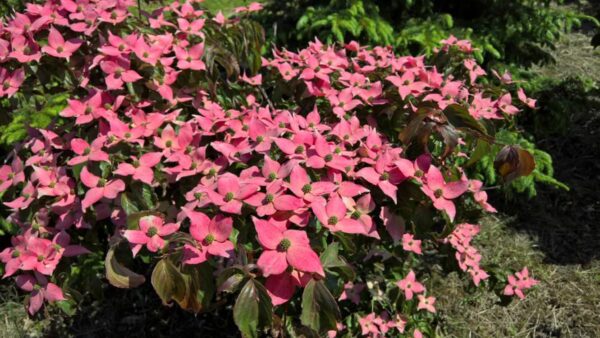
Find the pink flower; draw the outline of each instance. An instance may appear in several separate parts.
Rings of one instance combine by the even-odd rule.
[[[190,23],[187,19],[181,18],[177,19],[179,30],[187,34],[201,36],[205,35],[204,34],[201,30],[204,26],[205,22],[205,19],[198,19]]]
[[[384,206],[382,208],[379,216],[382,221],[387,231],[395,242],[397,242],[401,239],[405,229],[405,222],[402,216],[392,212],[389,208]]]
[[[325,276],[321,263],[317,254],[311,248],[306,232],[299,230],[292,230],[282,229],[269,221],[263,220],[253,217],[253,221],[258,235],[258,239],[264,250],[257,262],[262,271],[264,276],[277,275],[283,273],[290,266],[297,270],[309,273],[315,273],[323,277]]]
[[[529,108],[534,109],[536,108],[536,100],[532,99],[527,97],[523,89],[521,88],[519,88],[517,93],[519,100],[528,106]]]
[[[452,200],[463,194],[467,189],[467,183],[462,180],[449,183],[446,183],[442,174],[437,167],[431,166],[426,175],[426,183],[420,188],[433,202],[433,204],[436,209],[445,211],[451,221],[455,219],[456,209]]]
[[[421,244],[421,240],[416,240],[412,234],[406,233],[402,236],[402,240],[403,248],[406,251],[410,251],[420,255],[421,253],[422,255]]]
[[[68,99],[68,105],[60,114],[60,116],[65,117],[76,117],[75,125],[85,124],[91,122],[95,117],[100,115],[96,113],[103,111],[102,105],[103,106],[102,92],[96,92],[95,94],[83,101]]]
[[[63,37],[58,30],[51,26],[50,31],[48,38],[48,45],[42,48],[42,52],[43,52],[58,58],[64,58],[68,60],[73,53],[81,46],[82,42],[78,40],[71,40],[65,41]]]
[[[301,208],[305,206],[304,201],[298,197],[286,194],[287,189],[283,187],[283,181],[277,180],[267,185],[266,189],[266,193],[262,202],[262,205],[258,206],[256,211],[258,216],[268,216],[272,215],[278,211],[293,211]]]
[[[150,252],[156,252],[164,247],[165,243],[164,237],[172,234],[179,229],[179,224],[175,223],[171,223],[165,224],[163,218],[158,216],[151,215],[140,218],[139,223],[139,230],[125,230],[123,235],[133,246],[132,251],[135,257],[144,244]]]
[[[108,199],[115,199],[119,193],[125,190],[125,184],[121,179],[107,181],[107,180],[94,175],[89,172],[86,165],[81,171],[80,176],[81,181],[86,187],[90,188],[82,201],[82,207],[84,211],[87,208],[97,202],[104,197]]]
[[[45,275],[52,275],[62,256],[64,249],[59,246],[53,245],[52,241],[44,238],[30,237],[26,244],[26,251],[22,253],[20,260],[21,262],[20,269],[25,271],[28,270],[34,270]]]
[[[311,207],[315,215],[322,224],[333,232],[338,231],[354,234],[362,234],[367,235],[371,229],[366,229],[364,224],[355,219],[348,217],[347,209],[342,200],[338,195],[332,195],[328,201],[321,197],[317,198],[311,203]]]
[[[226,20],[226,19],[221,10],[219,10],[216,15],[213,19],[215,22],[222,26],[225,24]]]
[[[313,201],[319,196],[330,193],[335,189],[335,185],[330,182],[311,182],[311,181],[305,169],[300,166],[296,166],[291,170],[289,188],[296,196],[300,197],[309,202]]]
[[[381,157],[377,162],[374,167],[366,167],[359,170],[356,174],[357,176],[378,187],[382,190],[384,194],[391,198],[397,204],[397,186],[401,181],[402,178],[399,170],[395,168],[388,169],[384,159]]]
[[[143,37],[140,37],[135,44],[133,50],[136,56],[142,61],[151,65],[156,65],[160,58],[162,54],[163,50],[161,46],[155,45],[151,46],[147,44]]]
[[[346,113],[351,111],[359,105],[361,104],[361,101],[353,98],[352,92],[352,88],[346,88],[338,93],[328,96],[328,99],[333,109],[334,114],[340,119],[344,119]]]
[[[513,275],[508,276],[508,283],[504,290],[504,295],[510,296],[517,295],[520,299],[524,299],[525,295],[523,291],[532,287],[538,284],[539,282],[529,276],[529,272],[526,266],[521,270],[523,271],[518,272]]]
[[[367,315],[360,318],[359,319],[359,324],[361,328],[361,333],[363,336],[368,335],[375,337],[379,336],[380,334],[380,330],[378,326],[377,324],[376,326],[376,317],[375,313],[371,313]]]
[[[241,77],[241,80],[253,86],[258,86],[262,84],[262,75],[260,74],[258,74],[253,77],[249,77],[245,74],[244,73]]]
[[[9,202],[4,202],[4,206],[5,205],[12,209],[19,210],[26,209],[33,201],[33,200],[37,198],[37,190],[31,182],[29,181],[22,190],[20,196],[13,200]]]
[[[286,303],[291,299],[295,292],[296,288],[305,286],[312,278],[310,274],[293,270],[290,272],[285,272],[275,275],[269,275],[266,280],[265,287],[271,299],[273,305],[276,306]]]
[[[238,177],[230,173],[226,173],[221,175],[217,181],[217,191],[207,191],[212,202],[219,207],[221,211],[234,214],[241,214],[241,210],[244,202],[255,206],[260,204],[262,198],[258,195],[251,199],[261,189],[257,184],[243,184]]]
[[[509,115],[514,115],[518,113],[519,109],[513,105],[512,104],[512,98],[510,93],[506,93],[499,98],[496,104],[499,109],[503,112]]]
[[[471,276],[473,281],[476,286],[479,286],[482,280],[487,280],[485,279],[489,278],[489,274],[477,266],[478,267],[472,267],[468,269],[468,271]]]
[[[195,240],[200,244],[200,248],[189,244],[185,244],[183,262],[186,264],[198,264],[206,261],[209,255],[218,256],[229,258],[234,248],[233,243],[228,240],[232,231],[233,219],[222,215],[217,215],[211,219],[203,213],[185,209],[184,211],[191,222],[190,229],[190,233]]]
[[[204,53],[204,43],[199,43],[186,50],[186,49],[176,46],[174,47],[174,51],[178,60],[177,67],[180,69],[205,70],[206,68],[204,63],[201,59]]]
[[[102,136],[97,138],[93,141],[91,145],[86,141],[80,138],[76,138],[71,140],[71,150],[78,155],[70,159],[67,163],[72,166],[90,161],[105,162],[109,162],[109,157],[107,153],[102,150],[107,137]]]
[[[39,45],[28,36],[20,36],[14,36],[11,42],[12,51],[10,52],[9,57],[15,58],[18,62],[23,63],[28,63],[34,61],[39,62],[42,55],[40,51]]]
[[[486,211],[494,213],[498,211],[494,207],[487,202],[488,198],[487,192],[483,190],[483,182],[476,180],[468,180],[468,190],[471,191],[476,202]]]
[[[425,291],[424,286],[416,280],[415,273],[411,270],[406,277],[397,283],[397,285],[400,289],[404,291],[406,300],[412,300],[414,293],[421,293]]]
[[[481,76],[486,75],[486,72],[478,65],[474,59],[467,59],[462,62],[469,72],[470,81],[471,83],[475,83],[476,79]]]
[[[16,158],[11,165],[4,165],[0,167],[0,192],[3,192],[12,186],[15,186],[19,183],[24,182],[25,178],[23,170],[23,165],[20,159]]]
[[[418,310],[422,310],[424,309],[432,313],[436,313],[436,310],[434,306],[436,299],[435,297],[426,297],[422,295],[418,295],[419,302],[417,308]]]
[[[109,30],[108,35],[108,43],[97,49],[102,53],[106,55],[112,56],[119,57],[123,55],[128,55],[137,41],[136,35],[132,34],[129,35],[124,39],[119,36],[113,34]]]
[[[373,222],[372,218],[369,214],[374,210],[376,206],[374,202],[370,193],[367,193],[355,202],[350,198],[343,198],[344,203],[350,212],[350,217],[357,220],[362,223],[366,231],[368,236],[379,239],[380,238],[376,228],[376,226]]]
[[[404,177],[409,178],[414,178],[417,182],[422,183],[422,179],[429,169],[431,164],[431,155],[420,155],[414,162],[403,158],[396,161],[394,164],[400,171]]]
[[[7,70],[3,68],[0,68],[0,97],[6,96],[11,97],[18,91],[21,85],[25,79],[25,73],[23,68],[20,68],[9,74]]]
[[[100,66],[103,71],[107,74],[105,81],[108,89],[113,90],[119,89],[123,88],[123,83],[133,83],[143,78],[135,71],[130,69],[130,60],[118,57],[112,57],[101,61]]]
[[[348,282],[344,285],[344,289],[338,300],[349,300],[353,303],[357,305],[358,305],[361,299],[360,295],[362,291],[363,291],[365,287],[365,283],[358,283],[354,284],[353,282]]]
[[[264,163],[261,168],[261,172],[266,179],[271,182],[277,180],[282,180],[288,177],[291,171],[295,164],[294,162],[289,161],[282,165],[278,162],[273,160],[266,154],[264,158]]]
[[[16,281],[17,286],[24,291],[31,292],[28,310],[29,314],[33,315],[42,307],[44,299],[50,302],[60,301],[65,299],[61,289],[55,284],[48,282],[48,279],[44,276],[36,273],[35,277],[30,274],[25,274],[17,276]]]
[[[132,156],[133,162],[132,164],[126,163],[120,163],[118,167],[113,173],[122,176],[133,176],[133,180],[138,180],[149,185],[153,185],[154,175],[154,167],[159,163],[162,158],[162,153],[158,152],[154,152],[141,155],[139,159]]]

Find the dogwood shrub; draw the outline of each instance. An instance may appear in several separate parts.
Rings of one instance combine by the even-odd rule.
[[[149,280],[162,301],[196,312],[232,305],[233,319],[244,336],[255,337],[268,328],[273,336],[291,334],[433,335],[436,296],[427,290],[431,271],[465,271],[475,285],[484,284],[507,296],[524,296],[523,291],[537,283],[525,269],[514,276],[488,272],[480,264],[481,256],[472,242],[480,227],[470,223],[483,212],[494,212],[480,181],[468,178],[473,164],[490,150],[496,130],[511,128],[519,105],[536,105],[521,90],[513,101],[517,87],[505,77],[488,78],[472,57],[470,42],[449,38],[433,59],[396,55],[386,47],[366,48],[354,42],[342,47],[324,45],[317,40],[298,52],[275,48],[271,57],[260,59],[264,41],[262,29],[247,17],[262,7],[256,3],[237,9],[232,17],[206,15],[198,1],[178,2],[146,14],[131,0],[49,0],[43,5],[29,4],[25,13],[17,13],[0,26],[0,94],[4,106],[19,110],[32,104],[29,98],[49,95],[67,98],[46,128],[30,128],[26,140],[15,147],[0,170],[0,189],[12,243],[0,253],[5,278],[11,277],[28,296],[28,311],[34,315],[46,302],[63,304],[75,301],[81,275],[77,268],[86,255],[100,253],[105,259],[105,279],[117,288],[134,288]],[[532,172],[534,164],[530,154],[515,146],[505,144],[497,159],[498,172],[507,180]]]

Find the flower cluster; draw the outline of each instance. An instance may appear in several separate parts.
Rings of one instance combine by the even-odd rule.
[[[261,73],[246,72],[219,84],[239,89],[235,101],[225,94],[213,95],[219,86],[211,86],[216,47],[210,43],[209,31],[225,30],[238,24],[239,18],[209,17],[196,1],[176,2],[147,16],[149,26],[141,28],[127,9],[134,1],[49,0],[43,5],[29,4],[25,14],[18,13],[0,28],[0,78],[4,79],[1,96],[13,96],[26,81],[36,81],[29,66],[61,61],[73,70],[69,74],[77,85],[69,90],[71,98],[60,114],[62,124],[30,131],[28,139],[11,154],[12,164],[0,167],[0,189],[13,222],[20,228],[0,257],[5,266],[5,277],[17,274],[17,285],[32,294],[28,311],[35,313],[44,301],[64,300],[55,272],[64,258],[88,253],[81,245],[69,245],[71,236],[85,242],[79,233],[108,231],[112,242],[128,243],[133,255],[162,259],[152,274],[153,285],[165,303],[196,304],[198,294],[212,295],[209,291],[182,295],[166,288],[174,283],[160,283],[167,278],[186,283],[187,289],[200,287],[191,271],[206,271],[199,279],[213,279],[212,273],[223,273],[226,281],[220,288],[234,290],[246,281],[237,303],[265,301],[260,290],[265,290],[269,307],[289,303],[299,307],[296,291],[304,288],[302,324],[318,331],[342,328],[340,317],[327,328],[311,321],[304,298],[320,303],[338,298],[360,304],[359,279],[354,274],[356,261],[346,262],[338,251],[349,251],[352,245],[364,245],[367,262],[377,245],[395,265],[398,286],[408,303],[417,294],[417,310],[435,313],[435,297],[423,295],[425,288],[411,268],[403,268],[397,260],[413,253],[415,261],[448,242],[455,248],[461,270],[468,271],[477,285],[488,276],[479,266],[479,255],[469,243],[479,228],[461,223],[442,243],[420,229],[415,214],[451,228],[462,217],[461,207],[468,199],[483,210],[492,211],[480,181],[468,179],[460,160],[469,156],[472,137],[448,122],[445,110],[469,107],[460,118],[477,127],[480,119],[504,119],[516,113],[509,90],[494,98],[475,81],[484,74],[471,57],[464,64],[470,83],[426,65],[424,57],[398,56],[386,47],[365,48],[354,42],[340,49],[316,41],[300,52],[274,49],[272,58],[263,58]],[[394,328],[403,333],[411,313],[397,313],[389,306],[383,316],[367,315],[358,321],[363,335],[381,335]],[[534,285],[524,269],[504,293],[522,295],[522,290]],[[440,133],[447,147],[411,147],[413,139],[426,140]],[[126,268],[114,269],[112,260],[107,266],[107,278],[111,283],[117,273],[134,274]],[[258,3],[236,9],[237,15],[260,10]],[[322,280],[335,277],[340,290],[329,290]],[[396,135],[406,127],[413,135],[400,141]],[[284,90],[296,91],[298,101],[288,98]],[[247,329],[241,318],[235,318],[241,330]],[[519,98],[529,105],[533,102],[520,93]],[[419,122],[403,122],[419,114]],[[414,336],[422,334],[414,325]]]

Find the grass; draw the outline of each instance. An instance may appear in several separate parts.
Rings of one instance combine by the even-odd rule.
[[[503,216],[482,219],[482,231],[476,242],[484,258],[483,266],[501,265],[519,269],[523,266],[528,266],[536,278],[540,280],[540,284],[531,291],[523,301],[513,301],[508,307],[500,306],[498,296],[480,289],[473,292],[465,291],[465,279],[455,274],[434,283],[433,293],[439,296],[437,306],[443,320],[440,324],[440,332],[443,336],[454,337],[600,337],[600,323],[598,323],[598,311],[600,307],[600,262],[595,262],[585,268],[580,265],[567,265],[547,264],[543,253],[536,248],[536,240],[528,235],[510,228],[515,219]]]

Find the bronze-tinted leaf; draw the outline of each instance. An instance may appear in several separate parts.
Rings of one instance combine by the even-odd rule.
[[[176,301],[182,309],[197,313],[207,308],[215,292],[212,268],[207,263],[196,265],[188,265],[180,266],[172,261],[172,257],[165,257],[155,267],[152,276],[151,282],[156,292],[166,306],[172,301]]]
[[[443,112],[448,120],[448,122],[458,129],[466,129],[472,131],[474,131],[477,135],[483,137],[488,135],[487,131],[483,125],[478,121],[472,117],[468,110],[465,106],[458,104],[450,104]]]
[[[123,265],[117,260],[116,254],[121,242],[110,246],[105,259],[105,271],[106,277],[110,284],[119,288],[133,288],[145,283],[145,277],[134,272]]]
[[[341,314],[337,303],[335,299],[327,288],[322,280],[317,281],[313,279],[305,287],[302,298],[302,311],[300,319],[302,324],[310,328],[320,334],[336,329],[336,325],[341,319]]]
[[[494,162],[494,165],[497,171],[503,178],[504,182],[509,182],[519,177],[530,175],[535,168],[535,161],[533,155],[527,151],[517,146],[511,145],[507,145],[501,149],[498,153]]]
[[[169,305],[173,299],[180,301],[186,297],[186,282],[179,271],[174,265],[169,258],[163,258],[156,264],[151,277],[151,283],[156,293],[165,305]]]

